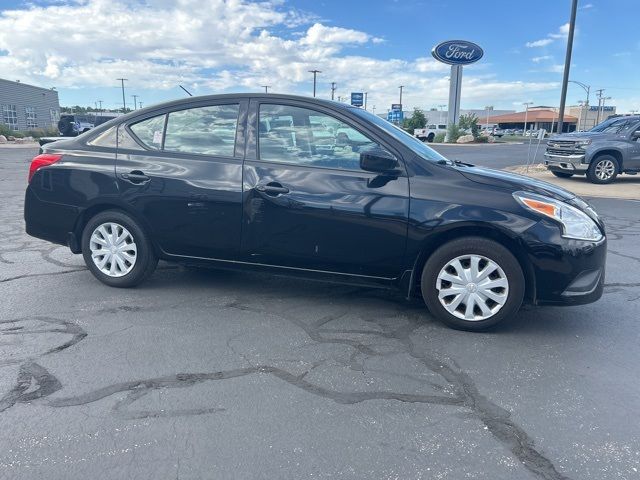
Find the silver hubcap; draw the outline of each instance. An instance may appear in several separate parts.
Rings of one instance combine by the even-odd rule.
[[[125,227],[116,223],[110,222],[99,225],[92,233],[89,244],[91,252],[92,259],[97,268],[103,273],[111,277],[121,277],[128,274],[132,270],[135,265],[137,254],[137,247],[132,235]]]
[[[595,174],[598,179],[602,180],[606,180],[610,178],[614,175],[615,171],[615,167],[614,163],[610,160],[604,160],[597,163],[595,167]]]
[[[493,316],[502,308],[508,299],[509,289],[508,281],[505,273],[497,263],[486,257],[472,254],[460,256],[448,262],[441,270],[436,281],[436,286],[440,303],[451,314],[461,319],[469,321],[477,321],[484,320]]]

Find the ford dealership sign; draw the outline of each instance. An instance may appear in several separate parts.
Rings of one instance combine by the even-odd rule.
[[[474,43],[462,40],[451,40],[440,43],[432,49],[432,56],[441,62],[452,65],[467,65],[475,62],[481,59],[484,53],[481,47]]]

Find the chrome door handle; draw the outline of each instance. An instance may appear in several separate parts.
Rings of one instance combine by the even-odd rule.
[[[272,182],[267,184],[260,184],[255,187],[255,190],[265,193],[269,195],[277,195],[289,193],[291,191],[286,187],[285,187],[280,184],[275,182]]]

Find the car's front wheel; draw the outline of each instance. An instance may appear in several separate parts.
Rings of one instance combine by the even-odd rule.
[[[604,154],[606,155],[601,155],[592,161],[587,172],[587,177],[592,183],[601,184],[605,184],[612,183],[618,175],[619,168],[618,161],[613,156]]]
[[[89,220],[84,229],[82,237],[82,250],[85,263],[94,276],[103,283],[115,287],[132,287],[142,282],[155,270],[158,260],[153,250],[153,246],[143,229],[128,215],[119,211],[106,211],[99,213]]]
[[[487,329],[514,315],[521,306],[525,289],[524,275],[517,259],[503,246],[497,242],[480,237],[465,237],[448,242],[435,251],[428,259],[423,270],[421,281],[421,288],[424,300],[431,313],[450,327],[475,331]]]

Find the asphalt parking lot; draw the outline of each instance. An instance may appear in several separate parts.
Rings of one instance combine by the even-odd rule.
[[[110,289],[94,280],[79,257],[62,248],[25,235],[21,209],[31,148],[0,149],[0,440],[0,478],[13,479],[139,479],[316,478],[391,479],[631,479],[640,478],[640,384],[637,379],[640,362],[640,201],[596,198],[592,202],[607,224],[610,243],[605,296],[595,304],[569,308],[524,308],[517,320],[489,333],[469,333],[450,330],[433,320],[419,300],[409,302],[392,292],[254,274],[186,269],[164,263],[146,284],[131,290]],[[485,154],[496,162],[524,162],[507,146],[492,146],[492,152],[464,146],[480,165]]]

